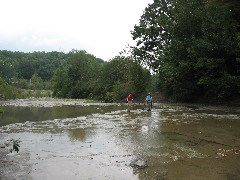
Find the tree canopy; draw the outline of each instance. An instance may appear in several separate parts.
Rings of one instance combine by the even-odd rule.
[[[239,23],[239,11],[235,8],[239,6],[240,2],[232,0],[227,1],[213,0],[155,0],[145,10],[140,20],[139,25],[135,25],[132,35],[137,44],[132,49],[133,56],[142,64],[149,66],[152,70],[159,74],[159,82],[161,91],[171,98],[176,100],[185,101],[194,101],[203,98],[208,98],[216,100],[225,100],[239,95],[240,83],[240,63],[239,59],[240,55]]]
[[[27,79],[29,80],[35,74],[37,74],[42,80],[46,81],[51,79],[55,70],[62,64],[65,62],[69,55],[62,52],[54,52],[56,51],[46,53],[44,52],[22,53],[24,52],[14,52],[3,50],[4,51],[0,51],[0,74],[4,79],[10,83],[12,77]]]
[[[66,54],[61,52],[38,52],[28,53],[5,51],[0,51],[0,73],[1,81],[6,85],[2,85],[0,95],[6,95],[6,92],[10,90],[12,86],[16,88],[27,89],[33,89],[40,90],[44,89],[49,90],[49,89],[53,90],[53,96],[63,98],[93,98],[109,102],[118,101],[124,98],[131,92],[140,97],[146,90],[150,80],[150,73],[134,60],[129,57],[117,56],[108,62],[94,56],[95,55],[90,54],[83,50],[73,50]],[[16,91],[14,91],[7,96],[8,98]]]
[[[105,62],[98,59],[84,51],[73,51],[70,58],[65,65],[57,69],[53,78],[54,87],[54,91],[53,95],[58,97],[75,98],[83,98],[96,97],[101,100],[108,101],[106,102],[118,101],[125,98],[130,91],[136,95],[140,95],[146,91],[147,86],[149,83],[150,75],[149,71],[142,68],[139,64],[128,57],[117,56],[108,62]]]

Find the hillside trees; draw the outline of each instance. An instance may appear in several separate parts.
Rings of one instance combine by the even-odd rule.
[[[150,75],[148,71],[143,69],[139,64],[135,62],[131,59],[127,57],[123,57],[117,56],[108,62],[105,62],[96,58],[92,55],[84,51],[73,51],[69,60],[66,65],[61,67],[57,69],[53,78],[54,88],[53,95],[58,97],[73,98],[89,98],[94,97],[104,101],[109,102],[118,101],[126,97],[129,92],[139,95],[145,91],[149,81]]]
[[[15,72],[16,67],[16,63],[13,59],[13,62],[11,59],[7,58],[5,58],[0,55],[0,77],[2,77],[6,82],[10,83],[12,78],[17,75],[16,70]]]
[[[67,60],[68,56],[69,55],[62,52],[58,52],[52,51],[54,52],[47,52],[49,53],[41,52],[26,53],[22,58],[18,59],[18,77],[25,79],[31,79],[31,77],[35,74],[36,74],[44,81],[49,81],[52,77],[55,70],[62,64]]]
[[[18,93],[18,91],[10,86],[0,77],[0,99],[5,99],[16,98],[16,97]]]
[[[135,26],[132,32],[133,39],[137,41],[136,46],[132,48],[133,56],[142,64],[147,65],[159,75],[159,82],[161,91],[169,97],[181,101],[191,101],[198,100],[202,98],[208,98],[216,100],[224,100],[239,95],[240,83],[239,59],[240,55],[239,48],[239,20],[232,16],[235,12],[239,16],[238,10],[237,12],[233,5],[236,5],[237,1],[231,0],[222,2],[217,0],[207,1],[209,0],[191,0],[187,1],[181,0],[156,0],[146,8],[144,13],[141,17],[139,24]]]
[[[96,78],[96,72],[98,72],[99,64],[104,63],[96,59],[93,55],[89,54],[85,51],[81,51],[73,50],[70,54],[70,59],[69,59],[64,67],[62,66],[56,71],[53,79],[54,85],[54,90],[53,94],[54,96],[70,98],[84,98],[89,96],[91,92],[90,91],[91,87],[90,89],[91,84],[89,84],[89,82],[93,82],[94,78]]]
[[[55,70],[62,64],[65,62],[69,55],[62,52],[54,52],[56,51],[46,53],[44,52],[37,52],[29,53],[17,52],[13,52],[4,50],[0,52],[0,77],[6,82],[10,85],[20,88],[41,89],[48,89],[52,87],[49,82],[51,79]],[[39,77],[37,82],[36,81],[36,77]],[[31,78],[35,78],[34,82]],[[32,84],[38,82],[38,84]]]
[[[129,57],[117,56],[111,60],[107,63],[105,65],[103,68],[102,80],[105,88],[106,98],[107,98],[111,101],[115,101],[120,99],[124,99],[130,92],[139,97],[142,94],[146,92],[146,88],[148,87],[150,79],[150,73],[139,64],[135,61]]]
[[[51,52],[47,53],[43,52],[23,53],[22,52],[0,51],[0,76],[5,85],[2,87],[2,91],[0,94],[4,94],[8,91],[10,92],[11,86],[23,89],[29,89],[33,90],[40,89],[53,89],[53,96],[63,98],[93,98],[109,102],[118,101],[125,98],[130,92],[134,93],[138,97],[145,93],[150,81],[150,75],[149,71],[141,67],[140,64],[129,57],[117,56],[108,62],[105,61],[90,54],[83,50],[73,50],[66,54],[59,52]],[[12,94],[17,94],[16,88]],[[3,88],[5,89],[3,93]]]

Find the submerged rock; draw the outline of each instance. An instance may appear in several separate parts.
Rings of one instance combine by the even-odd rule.
[[[139,160],[141,159],[137,159],[133,161],[130,163],[130,165],[131,167],[136,168],[142,169],[147,167],[148,166],[147,161]]]

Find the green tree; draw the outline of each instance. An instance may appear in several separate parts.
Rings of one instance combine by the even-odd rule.
[[[39,90],[44,89],[43,80],[41,79],[42,78],[37,75],[39,74],[33,74],[31,78],[31,80],[30,89],[34,89],[37,90],[38,89]]]
[[[16,69],[15,64],[15,60],[9,59],[10,58],[5,58],[0,56],[0,75],[3,79],[9,83],[11,83],[12,78],[17,75],[16,71],[14,70]]]
[[[63,65],[59,67],[55,72],[53,77],[51,81],[53,85],[53,96],[57,97],[68,98],[66,97],[70,96],[69,91],[70,85],[69,87],[69,82],[70,82],[67,75],[67,70],[66,66],[63,66]]]
[[[117,56],[111,60],[107,63],[105,65],[103,68],[103,73],[102,78],[104,82],[106,98],[107,100],[112,99],[112,101],[117,101],[125,98],[130,92],[134,94],[139,97],[142,93],[146,92],[146,89],[149,83],[150,75],[149,71],[143,68],[135,61],[131,58],[129,57]]]
[[[69,55],[70,59],[68,60],[66,65],[57,70],[55,74],[53,79],[54,85],[54,90],[53,95],[60,96],[58,97],[77,98],[86,98],[93,94],[92,93],[97,91],[92,92],[93,88],[95,91],[98,88],[95,89],[93,87],[94,84],[97,84],[99,69],[101,66],[102,61],[98,59],[94,56],[82,50],[83,51],[72,50]]]
[[[18,89],[13,88],[9,85],[0,77],[0,100],[1,98],[8,99],[12,99],[16,98],[18,93],[20,93],[16,90]]]
[[[239,62],[237,60],[239,56],[239,22],[232,18],[233,12],[236,14],[237,10],[230,11],[229,6],[217,0],[208,1],[206,0],[156,0],[146,8],[144,13],[141,17],[139,25],[136,25],[132,33],[133,39],[137,41],[136,45],[132,50],[134,57],[143,64],[147,65],[155,71],[159,73],[161,87],[160,90],[171,98],[182,101],[192,101],[203,97],[218,100],[222,100],[239,95],[238,91],[239,87]]]

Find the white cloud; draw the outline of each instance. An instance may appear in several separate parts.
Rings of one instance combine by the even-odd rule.
[[[134,25],[138,23],[139,18],[147,4],[152,2],[152,0],[68,0],[0,0],[1,6],[0,14],[1,18],[0,38],[0,49],[3,50],[22,51],[26,52],[37,51],[56,51],[63,50],[67,52],[72,49],[85,50],[90,53],[105,60],[112,58],[122,50],[131,39],[130,30],[133,30]]]

